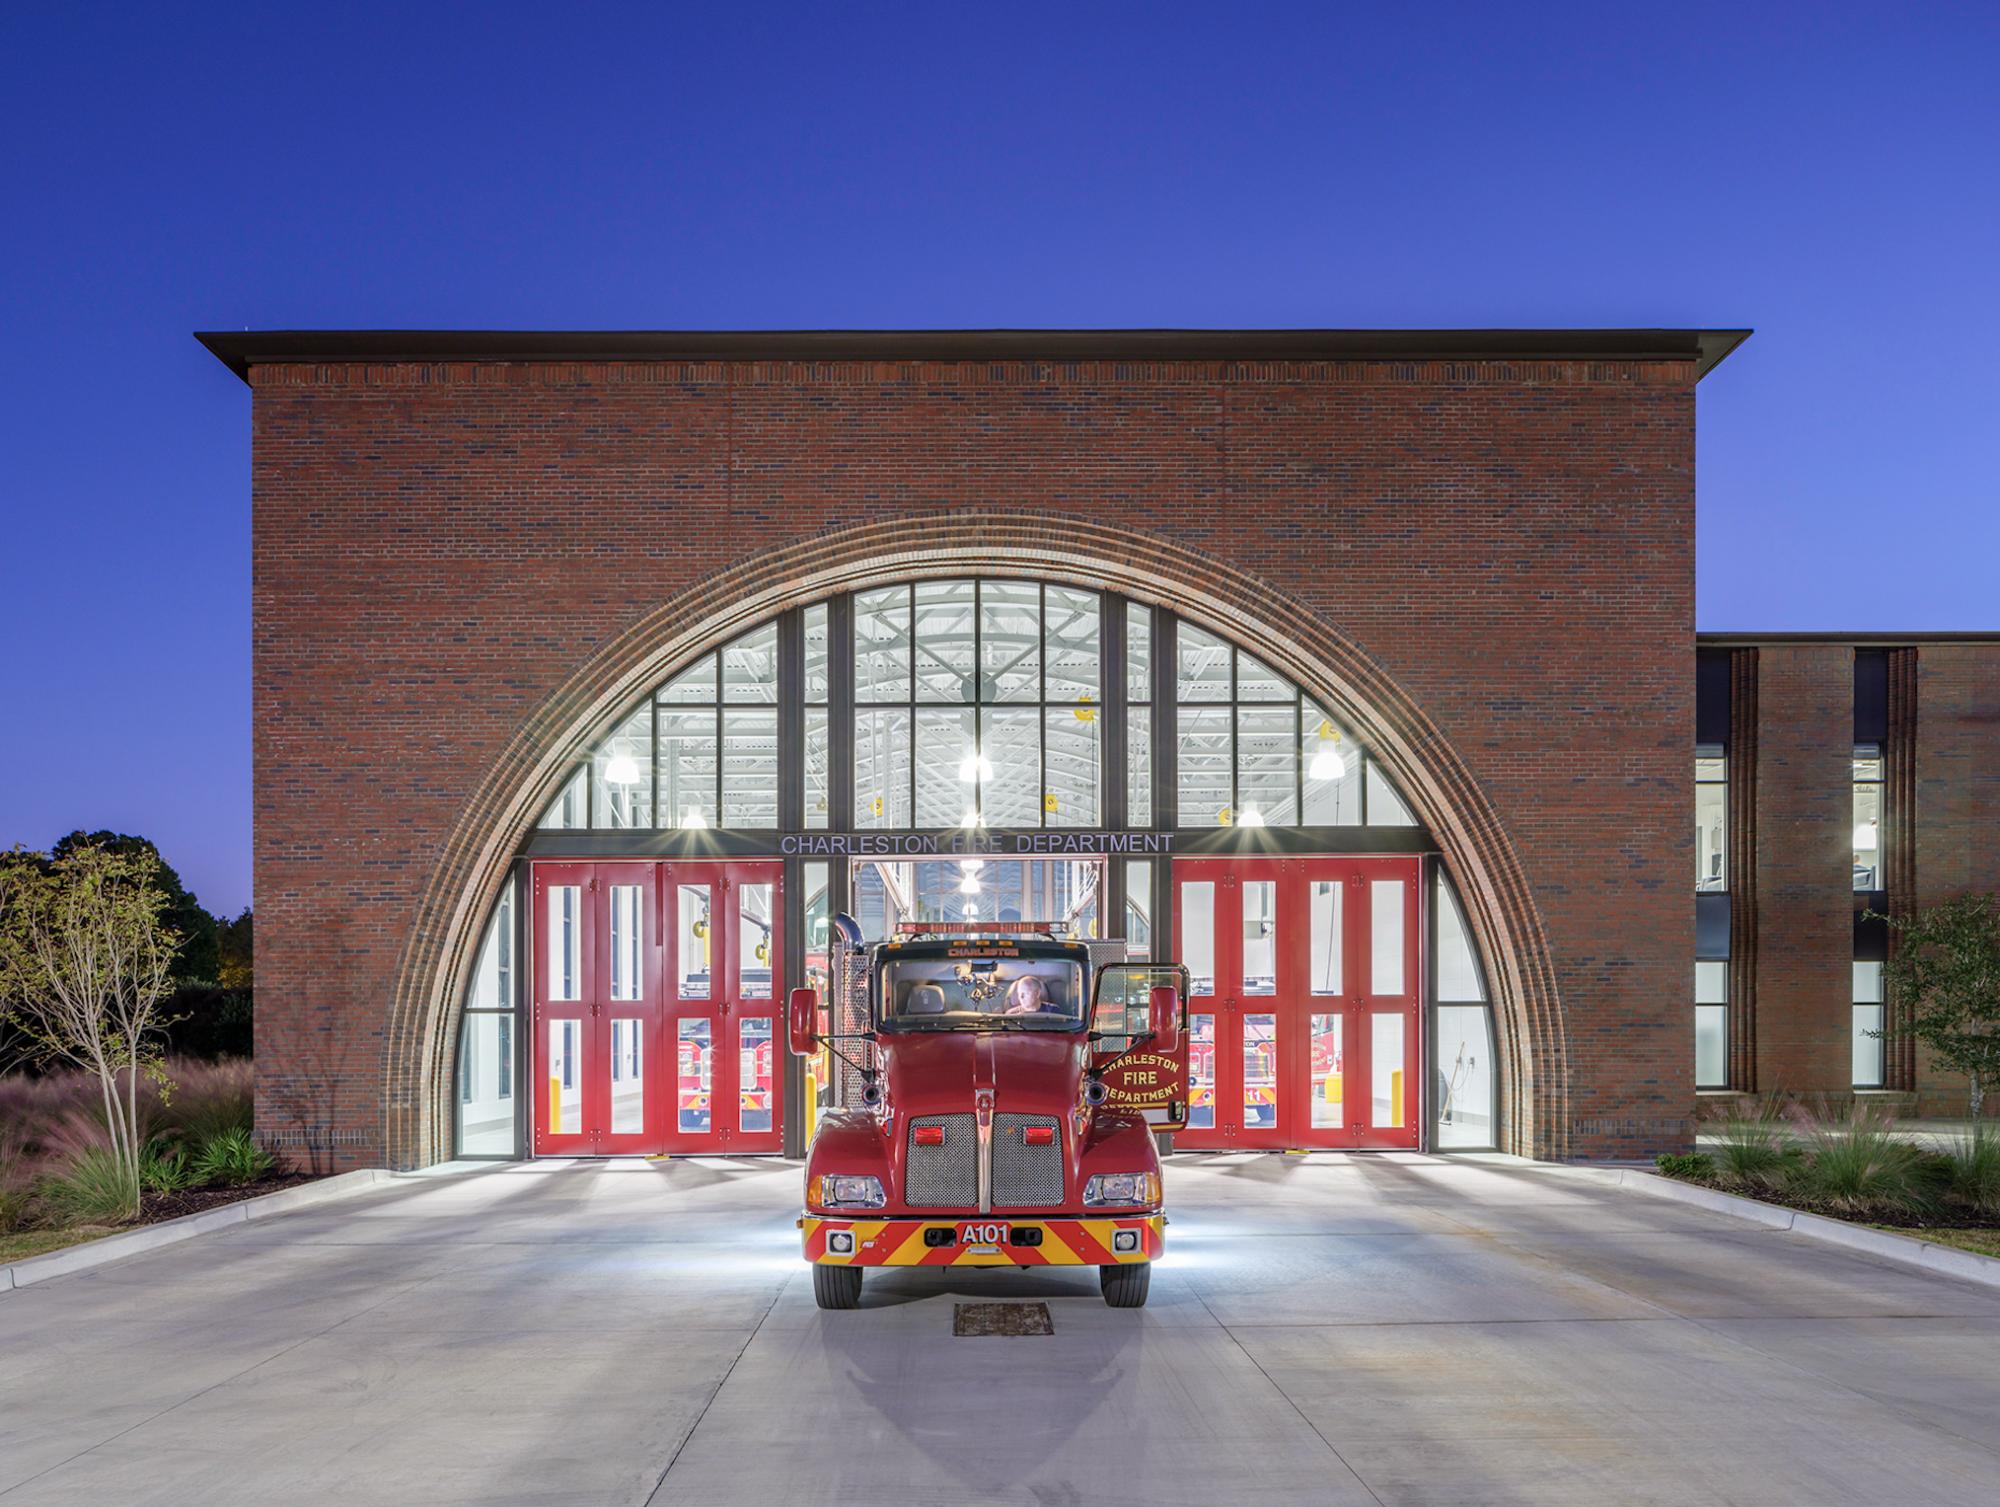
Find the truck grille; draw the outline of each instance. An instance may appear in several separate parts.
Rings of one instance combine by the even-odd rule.
[[[936,1207],[975,1208],[978,1202],[977,1136],[974,1115],[967,1113],[917,1118],[910,1121],[905,1198],[912,1207]],[[915,1143],[917,1128],[940,1125],[945,1133],[943,1145],[926,1146]]]
[[[1062,1140],[1058,1118],[1048,1116],[1000,1113],[995,1116],[993,1158],[993,1202],[995,1207],[1040,1207],[1061,1205],[1064,1196]],[[1023,1133],[1029,1127],[1051,1129],[1052,1135],[1047,1146],[1027,1146]]]

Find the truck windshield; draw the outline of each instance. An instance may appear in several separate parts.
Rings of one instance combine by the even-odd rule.
[[[1063,958],[985,957],[977,958],[888,960],[881,966],[881,1025],[892,1031],[941,1030],[1076,1030],[1083,1024],[1083,970],[1078,963]]]

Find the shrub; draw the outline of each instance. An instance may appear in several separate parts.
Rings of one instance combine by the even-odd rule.
[[[1968,1136],[1943,1138],[1935,1144],[1941,1174],[1952,1198],[1988,1215],[2000,1215],[2000,1132],[1986,1125],[1975,1125]]]
[[[203,1184],[222,1184],[237,1186],[256,1181],[274,1167],[274,1158],[257,1145],[247,1129],[235,1128],[222,1132],[202,1146],[193,1163],[194,1176]]]
[[[229,1130],[250,1131],[252,1127],[254,1073],[249,1059],[229,1059],[211,1063],[176,1057],[165,1064],[166,1087],[162,1094],[160,1121],[190,1147],[200,1148]]]
[[[1680,1154],[1662,1153],[1656,1157],[1656,1168],[1665,1176],[1684,1179],[1707,1180],[1714,1177],[1716,1170],[1714,1159],[1707,1153]]]
[[[76,1116],[93,1117],[101,1126],[103,1117],[102,1097],[84,1074],[67,1072],[40,1076],[14,1074],[0,1079],[0,1122],[17,1136],[23,1155],[34,1160],[55,1155],[52,1143],[62,1141],[62,1127]]]
[[[17,1128],[0,1118],[0,1154],[0,1234],[10,1233],[27,1226],[33,1216],[36,1162],[27,1152],[25,1139]]]
[[[1759,1102],[1754,1112],[1746,1115],[1739,1110],[1715,1122],[1716,1143],[1711,1153],[1718,1174],[1723,1181],[1750,1184],[1768,1184],[1778,1180],[1797,1154],[1785,1124],[1787,1101],[1774,1094]]]
[[[1935,1202],[1935,1190],[1923,1148],[1895,1136],[1892,1117],[1881,1110],[1857,1104],[1844,1118],[1835,1120],[1796,1106],[1792,1116],[1807,1143],[1807,1154],[1790,1168],[1788,1181],[1797,1192],[1848,1213],[1877,1207],[1916,1213]]]
[[[131,1217],[136,1201],[129,1169],[107,1146],[90,1146],[72,1154],[62,1170],[44,1177],[38,1189],[42,1201],[60,1224],[116,1224]]]
[[[140,1176],[142,1188],[154,1192],[174,1192],[193,1186],[195,1182],[194,1171],[180,1146],[156,1143],[145,1149],[141,1157]]]
[[[36,1191],[50,1217],[58,1223],[119,1221],[133,1216],[138,1210],[140,1186],[134,1162],[117,1156],[101,1097],[93,1101],[88,1093],[76,1096],[52,1121],[40,1127],[41,1176]],[[110,1189],[122,1184],[124,1207],[115,1210],[109,1207]],[[95,1091],[95,1082],[75,1074],[84,1088]]]

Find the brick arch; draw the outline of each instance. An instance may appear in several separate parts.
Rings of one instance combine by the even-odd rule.
[[[388,1032],[386,1149],[392,1166],[423,1165],[450,1153],[450,1076],[462,999],[488,913],[516,853],[575,761],[632,703],[708,648],[797,605],[912,577],[942,575],[1019,576],[1117,592],[1139,601],[1165,604],[1189,620],[1251,646],[1356,732],[1439,843],[1485,964],[1500,1057],[1499,1106],[1504,1149],[1548,1159],[1567,1154],[1567,1045],[1552,959],[1526,874],[1490,801],[1451,742],[1376,660],[1324,616],[1246,573],[1156,536],[1069,518],[1055,532],[1046,514],[962,511],[880,521],[810,536],[739,561],[663,604],[599,650],[527,718],[486,772],[440,851],[399,962]]]

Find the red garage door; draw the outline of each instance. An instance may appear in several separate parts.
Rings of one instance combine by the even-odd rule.
[[[782,1143],[781,1091],[775,1047],[778,990],[782,981],[780,863],[536,863],[533,867],[534,1149],[538,1156],[779,1151]]]
[[[1176,956],[1192,974],[1188,1040],[1190,1120],[1176,1142],[1190,1149],[1415,1148],[1420,1120],[1419,861],[1413,858],[1327,858],[1181,860],[1174,863]]]

